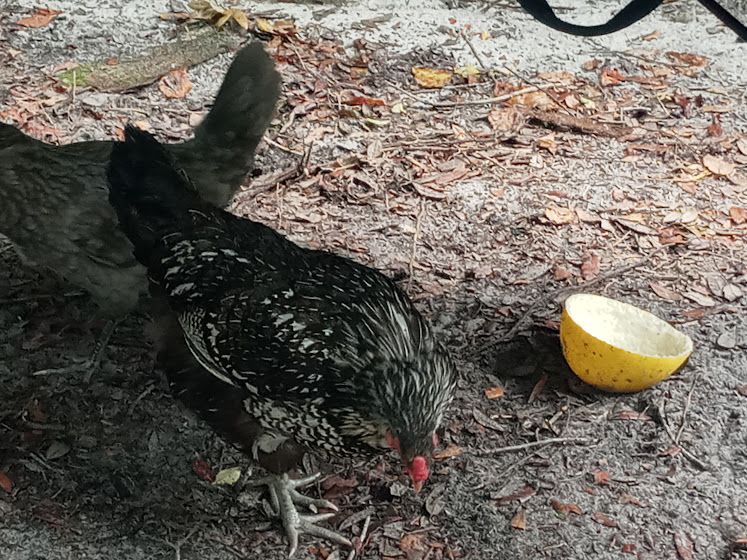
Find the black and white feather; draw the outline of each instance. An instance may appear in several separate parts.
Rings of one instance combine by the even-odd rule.
[[[127,127],[125,144],[114,148],[109,174],[111,199],[124,230],[136,247],[135,256],[148,267],[150,280],[166,298],[192,355],[208,373],[239,391],[246,411],[266,432],[338,454],[361,453],[384,445],[386,430],[391,430],[418,453],[440,424],[455,386],[455,370],[448,356],[410,300],[390,279],[370,268],[331,253],[301,248],[266,226],[210,206],[199,199],[184,175],[175,171],[168,155],[149,134]]]

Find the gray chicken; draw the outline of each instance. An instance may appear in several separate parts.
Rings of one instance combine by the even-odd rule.
[[[292,480],[287,473],[296,468],[308,448],[334,455],[360,455],[388,449],[397,450],[417,492],[429,476],[432,453],[438,442],[436,434],[455,387],[455,369],[450,358],[407,296],[387,276],[342,256],[298,246],[266,226],[225,212],[202,201],[185,173],[175,170],[174,159],[147,133],[127,127],[125,143],[114,147],[109,171],[110,197],[123,229],[135,246],[135,257],[147,267],[153,296],[159,364],[165,371],[174,394],[226,438],[240,446],[271,474],[264,480],[294,552],[301,532],[349,545],[348,539],[316,524],[334,514],[299,515],[296,504],[336,509],[332,503],[304,496],[297,490],[315,479]]]
[[[141,292],[147,289],[145,270],[133,257],[131,244],[118,227],[116,216],[107,199],[106,169],[114,141],[90,141],[61,146],[50,145],[31,138],[12,126],[0,123],[0,232],[11,240],[25,259],[54,271],[72,283],[89,291],[107,319],[119,319],[134,308]],[[209,113],[195,131],[193,140],[165,146],[180,166],[188,172],[201,196],[212,204],[223,207],[228,203],[253,165],[254,152],[273,116],[280,89],[280,78],[271,59],[259,43],[252,43],[240,50],[230,66]],[[103,350],[117,323],[110,321],[99,339],[92,357],[83,366],[89,377],[98,365]],[[65,369],[81,369],[80,365]]]

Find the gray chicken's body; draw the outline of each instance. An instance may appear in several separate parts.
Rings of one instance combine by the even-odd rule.
[[[118,317],[131,310],[147,286],[144,268],[132,256],[132,245],[119,228],[116,216],[108,201],[106,172],[114,142],[92,141],[60,146],[55,146],[33,139],[11,126],[0,123],[0,233],[5,234],[31,263],[51,269],[89,292],[107,316]],[[192,177],[201,196],[213,205],[226,206],[253,165],[254,152],[272,117],[279,93],[279,77],[271,60],[258,42],[239,51],[228,71],[211,110],[196,130],[194,139],[165,147],[170,154]]]

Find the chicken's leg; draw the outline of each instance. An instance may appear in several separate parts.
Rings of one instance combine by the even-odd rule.
[[[301,494],[298,489],[307,486],[319,478],[319,474],[297,480],[290,479],[287,474],[272,475],[255,482],[254,485],[264,485],[268,487],[273,508],[284,526],[290,546],[289,557],[294,555],[298,547],[299,535],[306,534],[325,539],[350,548],[353,544],[346,538],[332,530],[317,526],[316,523],[326,520],[334,516],[334,513],[328,513],[309,515],[303,515],[298,513],[296,506],[300,505],[309,507],[330,509],[335,511],[339,510],[333,503],[323,499],[315,499]]]
[[[88,384],[92,376],[98,369],[105,350],[111,337],[120,321],[118,320],[108,320],[100,335],[97,339],[92,354],[85,360],[72,365],[59,368],[50,368],[36,371],[31,375],[65,374],[80,372],[84,372],[84,383]]]

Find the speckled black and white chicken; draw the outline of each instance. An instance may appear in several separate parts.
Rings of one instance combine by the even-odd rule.
[[[109,173],[110,197],[124,230],[135,246],[135,257],[147,266],[155,305],[158,357],[175,394],[227,438],[238,444],[272,474],[266,481],[294,552],[301,532],[348,544],[345,538],[315,523],[332,515],[300,516],[294,504],[335,507],[325,500],[313,500],[296,491],[304,482],[290,480],[286,474],[297,466],[307,449],[319,449],[334,455],[358,455],[389,449],[397,450],[417,491],[428,477],[432,452],[437,444],[436,431],[450,401],[455,383],[455,368],[429,326],[402,291],[383,274],[341,256],[296,245],[268,227],[209,206],[200,200],[185,174],[175,170],[169,156],[149,134],[128,127],[125,143],[114,147]]]
[[[132,245],[119,229],[116,216],[108,201],[106,170],[114,141],[89,141],[60,146],[50,145],[30,137],[11,125],[0,123],[0,232],[8,237],[29,261],[52,270],[90,293],[106,318],[118,319],[133,309],[147,285],[145,270],[132,256]],[[194,138],[180,143],[167,145],[166,149],[189,174],[201,195],[215,205],[223,206],[228,203],[252,167],[255,151],[273,116],[280,90],[280,78],[271,59],[260,43],[253,43],[239,50],[228,70],[209,113],[196,129]],[[82,369],[92,370],[96,365],[102,346],[113,329],[113,323],[109,323],[94,358]]]

